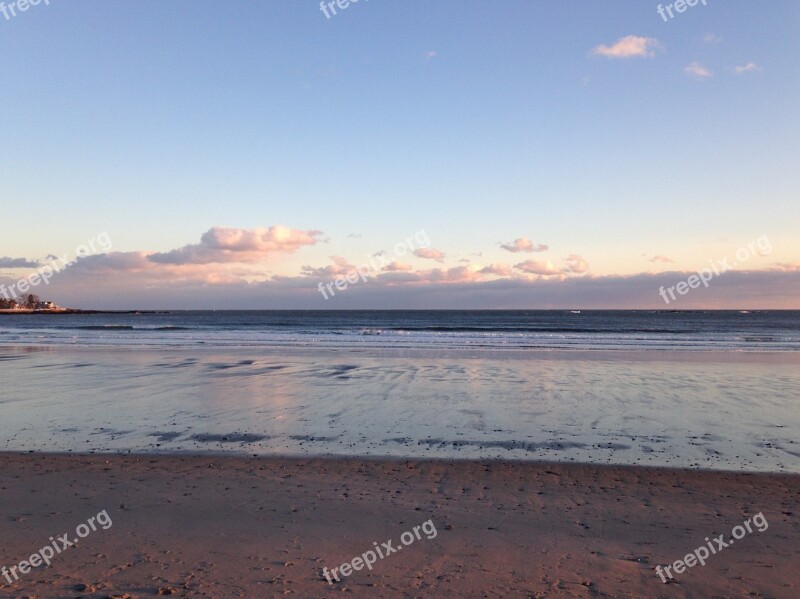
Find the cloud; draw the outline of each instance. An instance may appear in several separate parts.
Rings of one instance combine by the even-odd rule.
[[[388,272],[407,272],[413,270],[413,267],[409,264],[404,263],[396,261],[394,261],[389,264],[383,267],[381,271]]]
[[[443,262],[445,257],[444,253],[436,249],[432,248],[419,248],[412,253],[419,258],[435,260],[439,262]]]
[[[572,254],[565,259],[566,264],[566,268],[569,272],[577,274],[581,274],[587,272],[589,267],[587,262],[579,255],[575,254]]]
[[[604,56],[610,58],[651,57],[655,55],[655,50],[661,48],[661,46],[657,39],[631,35],[624,37],[620,38],[611,46],[601,45],[596,46],[591,52],[594,55]]]
[[[560,275],[564,273],[555,267],[550,261],[527,260],[513,266],[515,268],[529,274],[532,274],[546,276]]]
[[[786,272],[796,272],[800,271],[800,262],[794,262],[790,263],[775,263],[774,266],[778,270]]]
[[[712,73],[705,67],[695,60],[684,68],[684,72],[690,75],[699,79],[704,79],[712,76]]]
[[[757,72],[763,70],[753,62],[749,62],[745,65],[731,67],[729,70],[733,72],[734,74],[739,75],[749,72]]]
[[[214,266],[195,264],[177,264],[159,263],[151,261],[147,252],[114,252],[86,256],[77,260],[54,276],[48,288],[48,298],[60,302],[61,296],[56,294],[62,289],[73,289],[79,296],[82,292],[86,297],[77,307],[84,307],[90,302],[99,302],[100,294],[112,296],[124,290],[133,298],[144,301],[137,293],[146,294],[151,290],[160,290],[167,296],[170,288],[191,285],[207,286],[240,284],[246,281],[264,279],[264,273],[233,264]]]
[[[361,234],[351,233],[350,232],[347,236],[348,238],[357,239],[361,238],[362,236]]]
[[[709,44],[714,44],[723,42],[723,37],[714,33],[707,33],[703,39],[704,43]]]
[[[37,268],[41,266],[41,263],[23,258],[0,257],[0,268]]]
[[[161,265],[150,261],[148,253],[144,252],[110,252],[110,253],[87,256],[75,263],[70,269],[88,273],[105,274],[116,272],[127,272],[148,271],[157,269]]]
[[[549,249],[547,245],[542,244],[534,245],[530,239],[526,237],[516,238],[514,242],[505,244],[501,244],[501,248],[514,253],[525,252],[529,253],[538,252],[543,252]]]
[[[490,264],[492,265],[483,268],[479,271],[481,274],[488,275],[493,275],[505,277],[509,277],[513,275],[512,269],[509,265],[505,264]]]
[[[543,276],[547,277],[559,275],[578,274],[582,274],[588,271],[588,263],[580,255],[572,254],[565,258],[565,266],[560,269],[555,266],[549,261],[528,260],[514,265],[514,268],[528,274]]]
[[[480,273],[480,266],[475,264],[453,267],[448,269],[438,268],[426,271],[421,271],[414,273],[408,273],[414,275],[416,279],[415,283],[444,283],[448,284],[462,282],[476,282],[482,280],[482,276]]]
[[[165,264],[257,263],[274,254],[291,253],[304,246],[316,245],[320,231],[304,231],[292,229],[282,226],[274,226],[269,228],[258,228],[250,230],[218,227],[214,227],[202,235],[200,243],[186,246],[166,253],[155,253],[148,256],[150,261]]]
[[[423,58],[426,60],[430,60],[438,56],[438,52],[434,50],[431,50],[424,53]]]
[[[339,276],[344,276],[353,271],[358,269],[355,265],[351,264],[344,258],[340,256],[331,256],[332,264],[328,266],[316,268],[308,265],[302,267],[302,274],[309,277],[328,278],[333,278]]]
[[[546,308],[666,308],[658,292],[660,286],[668,288],[696,273],[679,271],[601,276],[579,273],[589,268],[579,255],[570,255],[561,269],[546,261],[527,260],[513,267],[502,264],[483,265],[473,264],[419,271],[403,270],[405,266],[370,276],[369,281],[336,298],[336,308],[362,309],[511,308],[527,309]],[[164,264],[150,261],[146,252],[115,252],[107,254],[87,256],[54,277],[48,287],[47,296],[61,305],[79,308],[117,309],[277,309],[330,308],[319,293],[314,275],[329,280],[354,268],[344,257],[332,255],[330,264],[320,268],[304,267],[305,273],[292,276],[276,275],[268,276],[252,267],[239,264]],[[773,263],[767,270],[732,270],[714,278],[709,288],[697,289],[669,307],[708,309],[800,308],[800,261]]]
[[[197,244],[175,250],[183,260],[153,260],[173,253],[160,254],[144,251],[116,252],[87,256],[56,275],[48,286],[47,298],[69,307],[120,309],[329,308],[317,290],[317,281],[335,279],[360,269],[343,256],[332,255],[326,265],[297,267],[292,259],[285,266],[291,274],[271,262],[268,267],[284,274],[267,271],[260,260],[265,256],[282,255],[316,242],[319,233],[287,230],[277,235],[275,228],[255,230],[213,229]],[[695,273],[677,272],[600,276],[591,275],[587,261],[579,254],[570,254],[559,263],[529,259],[511,266],[502,262],[489,265],[467,262],[451,268],[429,263],[432,268],[419,269],[402,261],[372,260],[359,267],[371,273],[368,282],[352,287],[352,292],[337,298],[336,308],[582,308],[665,308],[657,289],[674,285]],[[796,308],[800,290],[800,261],[783,261],[757,271],[731,271],[715,278],[710,288],[699,289],[680,300],[680,308]],[[432,248],[420,248],[427,259],[443,261],[445,254]],[[646,255],[649,261],[668,263],[669,257]],[[530,247],[525,243],[515,244],[511,247]]]
[[[106,309],[309,309],[332,308],[355,309],[535,309],[562,308],[585,309],[781,309],[797,309],[800,295],[800,270],[730,271],[714,279],[709,288],[699,288],[667,306],[658,294],[660,286],[670,287],[695,272],[646,273],[624,276],[554,277],[476,280],[469,270],[436,269],[425,276],[414,273],[384,273],[325,302],[317,288],[307,277],[274,277],[269,280],[250,283],[240,281],[209,284],[201,280],[176,280],[165,278],[158,286],[139,274],[93,279],[77,277],[73,269],[67,269],[50,283],[47,296],[64,306]]]
[[[654,255],[650,260],[650,262],[655,263],[655,262],[666,263],[674,263],[674,260],[666,256],[660,255]]]
[[[248,268],[235,264],[211,265],[205,264],[180,264],[155,262],[150,259],[151,253],[136,251],[132,252],[113,252],[83,257],[61,272],[56,277],[78,281],[87,288],[109,279],[116,280],[119,276],[118,284],[124,287],[141,289],[168,286],[172,284],[201,284],[206,285],[233,284],[251,280],[263,280],[266,274],[260,270]]]

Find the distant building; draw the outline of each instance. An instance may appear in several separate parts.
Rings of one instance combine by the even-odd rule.
[[[10,299],[0,298],[0,310],[9,311],[60,311],[64,309],[51,301],[37,301],[34,303],[21,303],[14,299]]]
[[[59,310],[63,309],[52,301],[40,301],[35,304],[34,311],[47,311]]]

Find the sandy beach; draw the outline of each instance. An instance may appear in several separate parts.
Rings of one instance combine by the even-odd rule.
[[[800,477],[794,475],[709,472],[632,467],[506,462],[148,456],[2,454],[0,458],[1,564],[10,568],[67,532],[72,538],[80,525],[102,511],[108,515],[108,528],[82,529],[86,537],[10,585],[2,579],[1,597],[145,597],[171,594],[188,597],[325,597],[347,592],[354,597],[637,597],[670,598],[757,597],[791,599],[800,595],[800,577],[795,566],[800,555],[800,530],[794,513],[800,493]],[[720,533],[729,538],[734,527],[761,512],[769,526],[762,532],[756,530],[664,584],[654,566],[672,564]],[[389,540],[402,548],[332,585],[323,577],[322,568],[334,568]],[[398,538],[430,519],[436,531],[403,547]]]

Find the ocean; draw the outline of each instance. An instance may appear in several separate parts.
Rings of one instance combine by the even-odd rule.
[[[535,311],[169,311],[149,313],[0,316],[0,343],[153,346],[239,346],[444,348],[451,349],[553,349],[651,350],[794,351],[800,350],[800,311],[579,311],[563,310]]]

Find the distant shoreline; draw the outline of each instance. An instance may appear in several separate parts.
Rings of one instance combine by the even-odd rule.
[[[348,312],[373,313],[528,313],[556,313],[571,312],[576,314],[587,313],[645,313],[668,314],[713,313],[779,313],[800,312],[799,308],[715,308],[703,309],[697,308],[675,309],[649,308],[594,308],[577,310],[569,308],[527,309],[528,308],[498,309],[471,309],[415,308],[411,309],[391,308],[376,308],[296,309],[286,308],[222,309],[206,308],[202,309],[114,310],[93,310],[64,308],[56,310],[0,309],[0,314],[158,314],[214,312],[221,313],[231,312],[298,313],[344,313]]]
[[[18,309],[10,310],[0,309],[0,315],[29,315],[33,314],[37,315],[90,314],[151,314],[168,313],[164,311],[123,310],[119,311],[91,310],[71,309],[47,310],[40,310]]]

